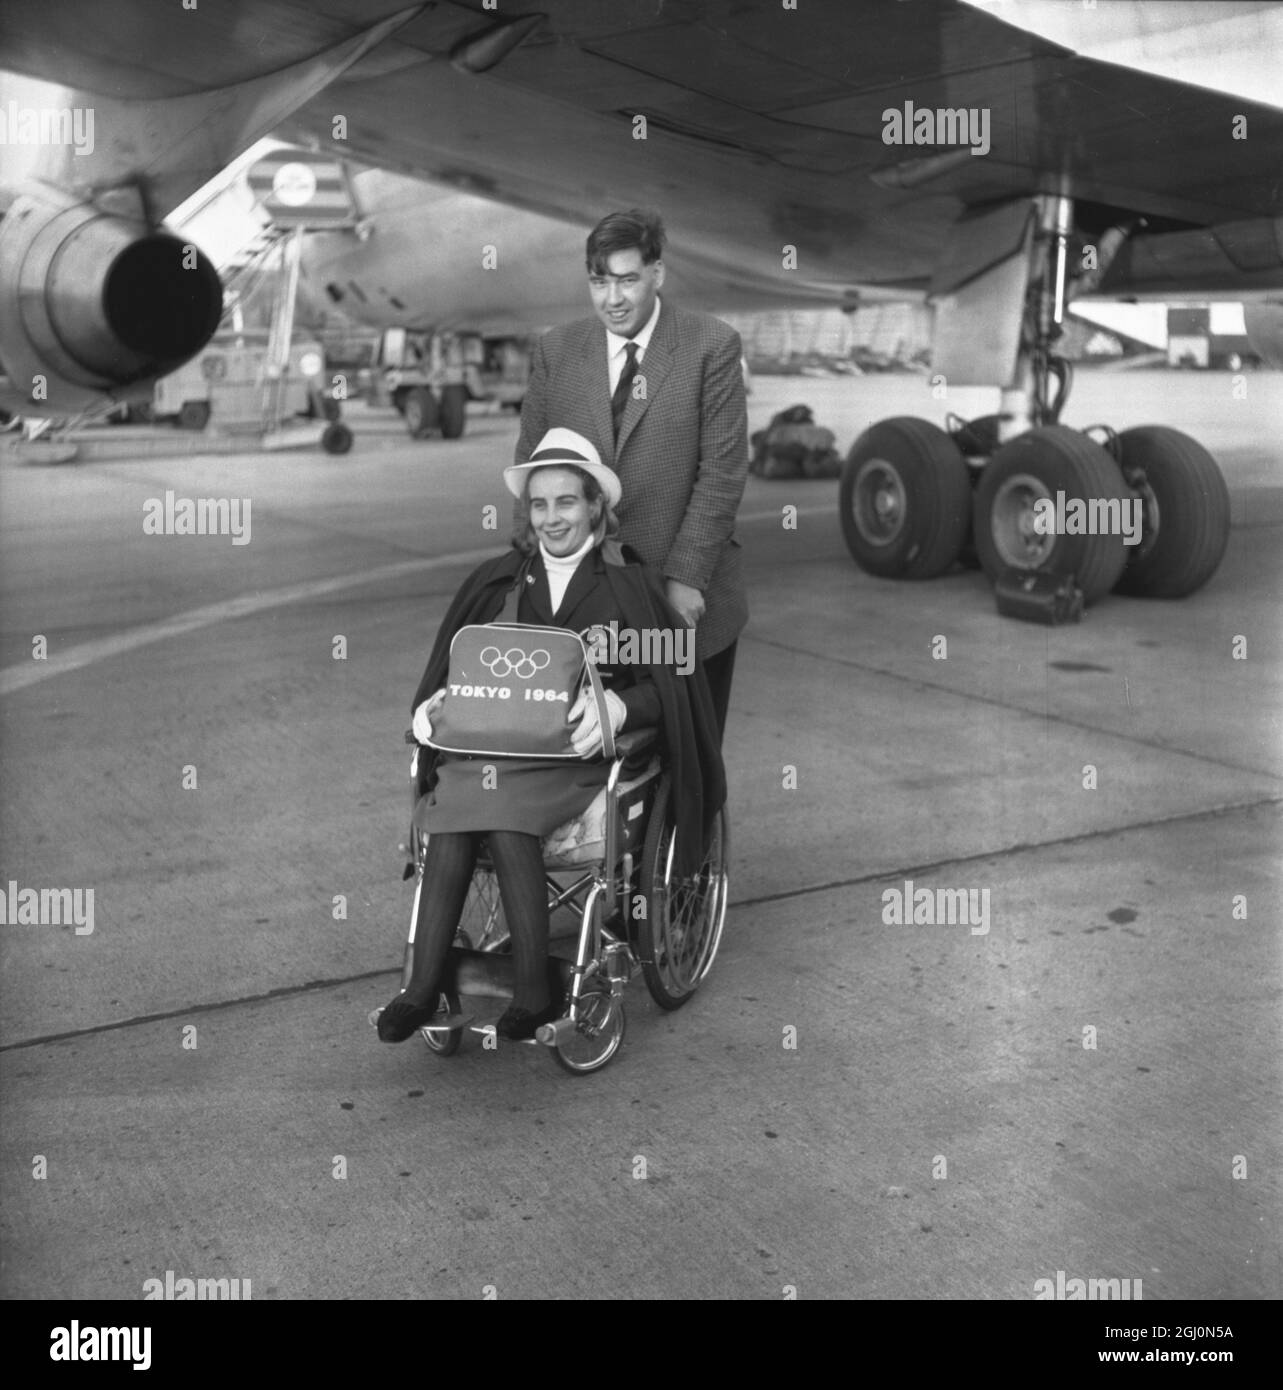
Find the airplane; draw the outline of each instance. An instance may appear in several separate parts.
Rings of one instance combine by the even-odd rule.
[[[580,225],[498,203],[454,188],[343,161],[352,208],[350,225],[310,230],[301,248],[301,286],[311,307],[334,308],[357,323],[381,331],[376,361],[395,382],[385,393],[405,418],[412,437],[420,437],[439,420],[446,438],[458,437],[463,428],[463,394],[478,395],[473,385],[459,385],[453,364],[463,339],[518,344],[545,327],[581,314],[585,305],[584,246],[587,231]],[[782,279],[751,281],[724,266],[685,264],[680,256],[667,268],[666,290],[683,306],[722,313],[777,308],[831,307],[835,293],[819,287],[796,287]],[[414,342],[423,360],[446,364],[430,369],[414,362],[401,344]],[[515,370],[508,391],[519,401],[525,374]],[[287,147],[273,153],[272,159],[289,160],[294,154]]]
[[[549,217],[385,170],[357,166],[349,171],[356,227],[310,232],[302,248],[302,272],[326,301],[365,326],[429,331],[464,329],[496,335],[525,333],[582,313],[587,300],[583,259],[587,229],[580,223]],[[832,289],[816,286],[795,288],[782,278],[751,280],[723,264],[686,262],[680,255],[667,270],[669,294],[687,307],[731,313],[773,307],[830,307],[838,301]]]
[[[780,284],[854,305],[874,296],[929,296],[934,305],[933,382],[1001,388],[999,414],[948,430],[904,417],[879,422],[857,440],[843,468],[839,505],[848,548],[868,573],[927,579],[955,563],[973,526],[978,559],[995,579],[1010,568],[1072,572],[1087,604],[1115,588],[1172,597],[1195,591],[1217,568],[1228,536],[1228,494],[1216,463],[1197,442],[1162,425],[1129,429],[1100,442],[1058,424],[1072,379],[1054,347],[1073,294],[1263,300],[1252,317],[1266,345],[1275,341],[1283,265],[1283,111],[1264,101],[1089,57],[966,0],[676,0],[646,8],[630,0],[559,0],[542,11],[500,15],[497,0],[445,0],[402,8],[385,0],[324,0],[303,10],[283,0],[146,0],[126,6],[91,0],[6,0],[0,19],[8,117],[0,208],[0,349],[10,400],[30,411],[37,382],[45,400],[73,410],[127,397],[197,351],[218,322],[218,277],[160,225],[164,213],[266,132],[586,227],[609,208],[646,203],[661,208],[683,263],[748,288]],[[1278,4],[1158,5],[1122,0],[1101,8],[1112,40],[1147,45],[1156,33],[1211,47],[1246,67],[1278,38]],[[1059,492],[1108,512],[1139,496],[1144,538],[1129,558],[1118,533],[1042,533],[1039,509]],[[12,155],[46,108],[49,138],[15,182]],[[62,84],[59,100],[35,99],[13,89],[31,81]],[[76,148],[75,112],[92,111],[94,126]],[[521,237],[496,247],[501,263],[526,254]]]

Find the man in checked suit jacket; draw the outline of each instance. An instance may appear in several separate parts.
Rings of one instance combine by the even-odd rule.
[[[547,429],[560,426],[585,435],[622,480],[621,538],[664,576],[668,601],[696,630],[696,650],[709,679],[720,730],[724,730],[737,638],[747,619],[747,600],[734,522],[748,473],[747,419],[739,334],[718,319],[683,311],[658,297],[664,279],[662,223],[656,214],[635,209],[606,216],[587,238],[590,295],[597,316],[549,330],[537,344],[523,406],[516,461],[525,461]]]

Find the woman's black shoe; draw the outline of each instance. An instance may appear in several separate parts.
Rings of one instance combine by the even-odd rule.
[[[432,1018],[437,1011],[435,1005],[417,1005],[407,1000],[400,994],[379,1015],[377,1026],[378,1036],[383,1042],[398,1043],[405,1041]]]
[[[510,1006],[498,1020],[495,1026],[498,1035],[508,1041],[522,1041],[532,1038],[539,1027],[562,1016],[562,1005],[558,1002],[552,1001],[544,1009],[534,1012],[515,1006]]]

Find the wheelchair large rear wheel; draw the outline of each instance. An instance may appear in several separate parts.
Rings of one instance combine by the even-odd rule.
[[[728,833],[724,807],[717,815],[700,869],[693,877],[681,878],[674,871],[675,827],[671,780],[665,773],[656,792],[642,854],[640,888],[646,907],[646,916],[636,923],[643,974],[651,995],[661,1007],[672,1011],[687,1002],[709,971],[718,950],[725,919],[728,890]]]

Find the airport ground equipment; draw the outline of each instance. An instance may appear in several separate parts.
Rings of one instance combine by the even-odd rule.
[[[620,1048],[625,1032],[624,991],[639,972],[659,1007],[673,1011],[688,1002],[710,971],[720,943],[728,902],[728,831],[724,807],[718,814],[698,873],[684,880],[674,873],[675,791],[656,751],[657,735],[653,729],[621,733],[607,784],[586,811],[543,839],[550,917],[549,986],[564,998],[564,1015],[539,1029],[531,1044],[546,1046],[563,1068],[578,1076],[603,1068]],[[445,969],[438,1015],[420,1030],[428,1049],[443,1058],[457,1051],[466,1031],[493,1036],[493,1024],[476,1022],[481,1013],[498,1014],[514,994],[510,942],[493,867],[482,851]],[[415,879],[415,894],[401,988],[411,975],[414,926],[423,879],[427,840],[412,823],[405,877]],[[423,793],[427,749],[416,744],[411,770],[412,807]],[[380,1009],[368,1017],[376,1026]]]
[[[340,405],[328,390],[322,344],[309,335],[295,333],[284,371],[272,376],[264,371],[269,342],[266,330],[220,331],[195,360],[157,382],[150,415],[156,420],[170,422],[183,429],[198,431],[210,426],[226,433],[263,434],[265,443],[292,424],[291,443],[315,443],[315,435],[328,453],[344,453],[351,447],[352,433],[340,419]]]
[[[1010,568],[995,579],[995,598],[998,612],[1004,615],[1052,626],[1081,621],[1083,606],[1083,591],[1075,584],[1073,576]]]
[[[863,570],[884,578],[931,579],[972,555],[995,582],[1011,570],[1074,577],[1087,606],[1114,590],[1136,595],[1179,597],[1195,592],[1215,573],[1229,540],[1229,492],[1216,461],[1194,439],[1161,425],[1115,431],[1104,425],[1080,431],[1058,423],[1072,387],[1072,366],[1056,353],[1072,285],[1071,266],[1091,259],[1093,272],[1077,276],[1079,290],[1091,290],[1126,239],[1126,228],[1099,226],[1076,232],[1074,199],[1058,194],[1014,202],[963,219],[937,278],[932,383],[941,387],[1003,383],[999,414],[968,422],[951,416],[947,430],[925,420],[901,416],[875,423],[855,441],[843,466],[838,500],[844,540]],[[1142,526],[1139,544],[1127,545],[1116,524],[1084,534],[1045,531],[1046,508],[1062,494],[1116,520],[1139,499]],[[1094,258],[1079,256],[1090,235]]]
[[[476,366],[465,359],[463,338],[447,333],[413,333],[403,328],[389,328],[380,335],[371,381],[371,404],[392,404],[404,418],[410,437],[418,439],[438,431],[445,440],[462,437],[466,424],[466,401],[485,396]]]
[[[352,431],[340,421],[341,401],[323,380],[324,355],[318,344],[296,360],[294,350],[296,309],[303,239],[309,232],[355,225],[356,213],[344,162],[326,154],[286,148],[272,151],[248,170],[247,185],[269,222],[225,270],[224,328],[242,332],[245,308],[259,290],[271,295],[265,348],[255,384],[264,448],[283,447],[309,442],[308,434],[313,432],[328,453],[346,453],[352,446]],[[293,367],[304,382],[310,426],[294,423],[289,398],[299,383],[291,380]]]
[[[394,326],[380,333],[369,379],[368,397],[372,405],[391,405],[402,415],[411,438],[423,438],[438,431],[445,440],[461,437],[466,427],[466,408],[468,401],[485,401],[520,410],[529,374],[529,342],[520,335],[485,336],[474,332],[418,332]]]

